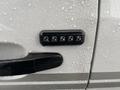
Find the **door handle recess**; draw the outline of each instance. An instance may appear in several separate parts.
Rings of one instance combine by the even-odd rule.
[[[57,67],[61,65],[63,61],[63,58],[60,54],[56,53],[30,53],[29,55],[24,58],[10,60],[6,60],[0,61],[0,76],[7,76],[20,75],[34,73],[36,72],[45,70],[50,69]]]

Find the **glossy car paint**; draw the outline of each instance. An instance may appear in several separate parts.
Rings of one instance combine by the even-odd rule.
[[[94,44],[98,15],[98,0],[11,0],[1,0],[0,3],[0,41],[11,43],[16,43],[20,45],[26,50],[22,52],[58,52],[63,55],[64,59],[64,61],[63,65],[57,68],[29,75],[26,75],[23,79],[23,75],[21,79],[9,80],[8,82],[7,78],[9,79],[12,77],[4,77],[4,78],[0,80],[0,90],[7,90],[7,89],[11,90],[15,89],[19,90],[23,89],[33,89],[37,90],[42,89],[51,89],[57,88],[64,89],[69,88],[67,89],[76,88],[85,88],[87,84],[88,80],[88,78],[92,56]],[[45,30],[63,30],[65,29],[82,29],[85,33],[86,34],[85,38],[85,42],[83,45],[79,46],[65,46],[47,47],[43,47],[39,42],[39,35],[40,31]],[[26,56],[26,54],[22,56]],[[18,52],[18,50],[15,51]]]
[[[97,43],[95,56],[92,70],[92,74],[89,87],[91,88],[93,88],[89,90],[119,90],[120,84],[120,60],[119,62],[120,54],[120,48],[119,44],[120,38],[120,14],[119,9],[120,11],[120,4],[119,6],[120,0],[101,0],[100,21],[99,25],[99,29]],[[94,88],[96,88],[96,89],[92,89]]]

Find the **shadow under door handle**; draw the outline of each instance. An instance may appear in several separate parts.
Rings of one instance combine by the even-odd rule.
[[[27,57],[19,59],[7,60],[0,61],[0,76],[7,76],[20,75],[34,73],[36,72],[45,70],[57,67],[61,65],[63,61],[63,59],[61,55],[57,53],[30,53]]]

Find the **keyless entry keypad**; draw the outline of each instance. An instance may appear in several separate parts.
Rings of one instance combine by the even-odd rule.
[[[80,45],[84,43],[85,37],[85,33],[81,30],[43,30],[40,34],[40,43],[44,46],[54,46],[57,45],[55,46],[62,45]]]

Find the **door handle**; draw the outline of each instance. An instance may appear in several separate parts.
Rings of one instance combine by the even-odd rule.
[[[62,55],[61,55],[57,53],[30,53],[29,55],[24,58],[9,60],[4,60],[0,61],[0,76],[7,76],[20,75],[34,73],[36,72],[45,70],[50,69],[57,67],[61,65],[63,61],[63,59]]]

